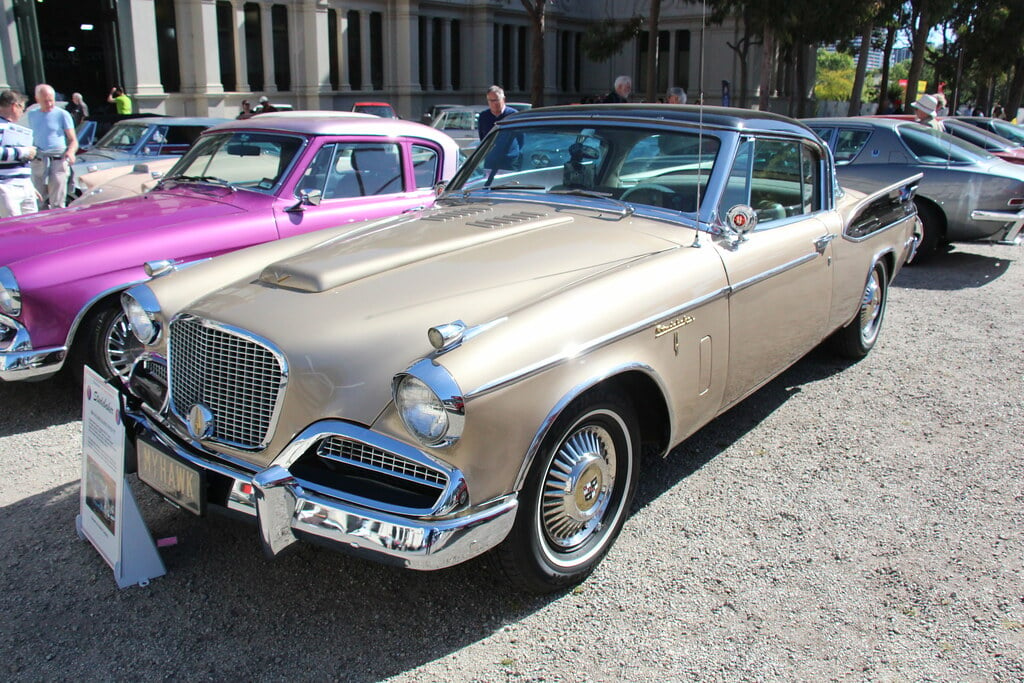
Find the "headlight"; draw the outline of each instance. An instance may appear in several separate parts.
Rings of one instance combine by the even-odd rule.
[[[21,293],[17,282],[12,271],[7,267],[0,267],[0,312],[13,316],[18,316],[21,311]]]
[[[122,294],[121,298],[122,306],[128,320],[130,328],[139,341],[147,345],[155,342],[160,335],[160,326],[157,320],[159,307],[151,290],[143,284],[132,288]]]
[[[413,436],[428,446],[450,446],[461,436],[464,422],[464,402],[459,388],[445,369],[427,360],[422,360],[393,380],[393,394],[396,407],[405,426]]]

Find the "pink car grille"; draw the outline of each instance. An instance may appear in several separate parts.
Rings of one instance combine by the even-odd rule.
[[[206,407],[213,415],[211,433],[205,437],[232,446],[250,449],[263,447],[267,441],[286,376],[277,355],[264,345],[253,339],[191,317],[185,317],[172,322],[170,329],[169,354],[171,399],[172,410],[187,423],[194,406]]]

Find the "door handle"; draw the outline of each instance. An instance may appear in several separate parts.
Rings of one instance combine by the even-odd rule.
[[[815,248],[818,254],[824,254],[827,247],[836,236],[835,234],[826,234],[816,239],[814,243]]]

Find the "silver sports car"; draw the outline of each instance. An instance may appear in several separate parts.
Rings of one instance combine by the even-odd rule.
[[[1024,167],[1007,162],[973,145],[949,135],[915,123],[896,119],[865,117],[816,118],[804,121],[833,149],[839,178],[844,186],[863,188],[885,185],[914,172],[924,172],[915,198],[924,231],[917,259],[924,260],[941,244],[956,241],[985,241],[1020,243],[1024,214]]]

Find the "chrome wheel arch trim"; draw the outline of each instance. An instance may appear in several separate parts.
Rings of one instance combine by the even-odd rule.
[[[602,375],[594,375],[574,386],[557,401],[541,423],[530,444],[513,486],[513,491],[521,490],[531,466],[538,454],[541,446],[555,422],[570,404],[584,394],[602,383],[629,372],[638,372],[653,380],[666,404],[669,393],[666,384],[652,366],[645,363],[634,362],[620,365],[610,368]],[[674,443],[676,426],[672,418],[671,410],[669,410],[669,436],[668,443]]]

